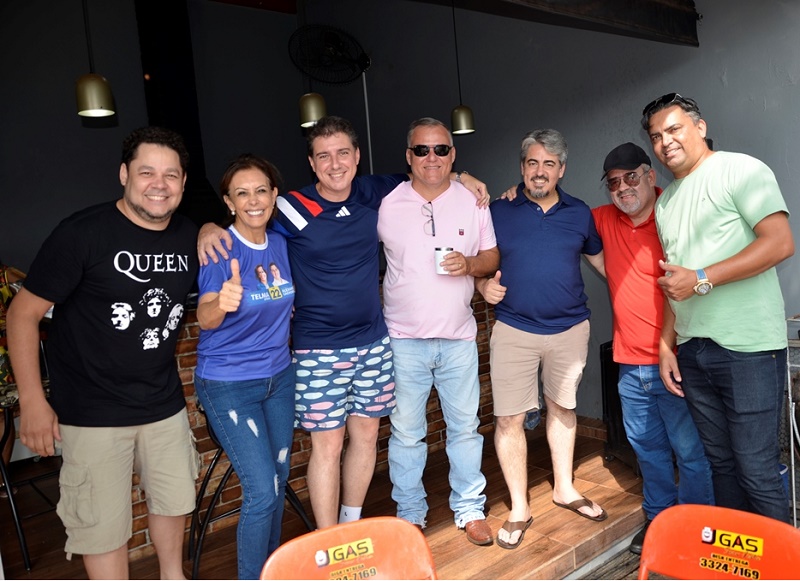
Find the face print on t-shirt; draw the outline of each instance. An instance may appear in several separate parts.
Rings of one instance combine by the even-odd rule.
[[[285,279],[281,274],[279,266],[274,262],[262,264],[257,264],[254,270],[257,281],[256,286],[257,291],[267,291],[250,293],[249,297],[251,301],[270,300],[277,300],[294,293],[294,288],[290,280]]]
[[[159,328],[147,328],[139,335],[142,340],[142,345],[144,350],[154,349],[158,348],[160,343],[159,332]]]
[[[183,305],[177,302],[173,307],[169,314],[166,324],[162,332],[163,339],[165,339],[169,336],[170,332],[177,330],[184,311]]]
[[[121,332],[136,332],[141,343],[141,347],[143,351],[157,349],[161,346],[162,342],[167,340],[171,333],[177,330],[184,312],[184,306],[180,303],[172,304],[172,300],[163,288],[151,288],[146,291],[138,303],[138,309],[125,302],[118,302],[112,303],[110,321],[114,329]],[[134,320],[140,320],[147,321],[147,327],[142,330],[141,325],[135,330],[130,328]]]
[[[133,308],[130,304],[122,302],[116,302],[111,305],[112,314],[111,321],[115,329],[122,330],[126,330],[130,325],[132,320],[135,318],[136,314],[133,310]]]
[[[151,318],[156,318],[161,314],[162,308],[166,308],[171,302],[166,292],[161,287],[148,290],[140,301],[140,305],[146,306],[146,315]]]

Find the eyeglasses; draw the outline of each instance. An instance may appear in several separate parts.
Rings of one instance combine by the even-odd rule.
[[[422,205],[421,210],[422,215],[429,219],[424,223],[423,228],[425,234],[436,237],[435,224],[433,212],[432,202],[428,202]]]
[[[642,116],[646,118],[652,113],[674,103],[680,104],[683,109],[688,112],[696,111],[699,114],[699,108],[696,102],[692,99],[684,97],[677,93],[670,93],[661,96],[648,104],[642,111]]]
[[[411,150],[416,157],[426,157],[432,148],[436,156],[441,157],[447,156],[452,148],[452,146],[444,144],[439,144],[434,146],[420,145],[409,147],[407,149]]]
[[[610,193],[618,190],[623,180],[624,180],[625,184],[631,187],[635,187],[639,185],[641,178],[647,173],[647,169],[640,174],[635,173],[637,172],[630,172],[622,175],[622,176],[609,179],[606,181],[606,185]]]

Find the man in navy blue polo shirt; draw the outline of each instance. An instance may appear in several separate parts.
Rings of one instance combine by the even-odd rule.
[[[567,194],[557,183],[565,173],[568,150],[565,139],[557,130],[543,129],[528,133],[522,141],[520,156],[522,180],[514,200],[499,199],[492,203],[491,210],[501,257],[500,269],[493,278],[476,281],[476,286],[489,303],[495,304],[496,323],[491,336],[491,373],[496,426],[495,446],[512,502],[511,511],[497,538],[498,545],[509,550],[518,547],[532,520],[527,487],[527,444],[523,427],[526,412],[539,407],[538,385],[540,367],[548,413],[546,427],[554,474],[553,503],[592,521],[603,521],[608,515],[599,505],[583,497],[573,486],[572,464],[576,429],[576,393],[586,361],[589,336],[589,311],[580,268],[581,255],[585,255],[592,265],[603,272],[602,244],[594,225],[590,208],[583,202]]]

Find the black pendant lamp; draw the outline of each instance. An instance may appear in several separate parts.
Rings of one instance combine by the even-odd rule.
[[[114,99],[108,81],[102,76],[95,73],[88,14],[87,0],[83,0],[83,14],[89,61],[90,72],[78,78],[76,85],[76,98],[78,115],[88,117],[107,117],[115,114]]]
[[[311,92],[303,95],[299,100],[300,118],[301,127],[306,128],[314,126],[322,117],[326,116],[326,105],[324,99],[320,94]]]
[[[457,74],[459,94],[459,105],[452,110],[451,115],[451,129],[453,134],[467,134],[475,132],[475,127],[473,113],[471,109],[463,104],[461,89],[459,58],[454,0],[451,0],[452,16],[453,24]]]

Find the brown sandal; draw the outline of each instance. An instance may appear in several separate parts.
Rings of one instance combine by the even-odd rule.
[[[518,539],[515,543],[509,543],[500,539],[499,534],[498,535],[496,541],[499,546],[505,549],[516,549],[521,543],[525,535],[526,530],[530,527],[533,522],[533,518],[532,516],[526,521],[510,521],[506,520],[501,528],[510,534],[517,531],[522,531]]]
[[[605,520],[608,516],[605,510],[601,508],[601,513],[595,517],[580,511],[579,508],[585,507],[592,508],[594,503],[585,497],[581,498],[566,504],[553,501],[556,506],[569,510],[589,520],[599,522]]]

